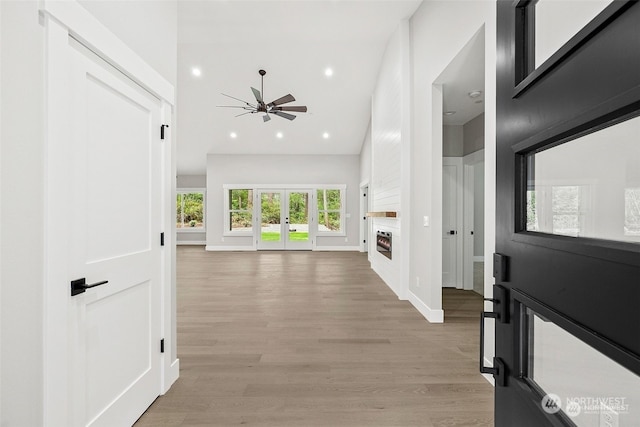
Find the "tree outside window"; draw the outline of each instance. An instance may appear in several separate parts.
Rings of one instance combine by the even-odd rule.
[[[176,207],[176,227],[179,229],[204,229],[204,192],[177,192]]]
[[[326,188],[317,190],[318,222],[318,232],[340,232],[343,230],[342,225],[342,189],[330,189]]]
[[[228,231],[241,231],[252,232],[253,201],[253,189],[228,189],[228,208],[229,222]]]

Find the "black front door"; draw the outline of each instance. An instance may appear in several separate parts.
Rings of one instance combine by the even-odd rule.
[[[497,84],[497,229],[494,300],[496,339],[495,425],[507,427],[578,426],[640,426],[640,2],[613,1],[542,63],[536,65],[535,47],[544,38],[535,11],[544,1],[498,1]],[[583,2],[573,2],[577,12]]]

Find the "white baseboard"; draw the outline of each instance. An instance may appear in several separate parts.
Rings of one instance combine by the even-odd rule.
[[[206,245],[206,241],[176,241],[176,245],[197,245],[202,246]]]
[[[444,311],[441,309],[432,309],[425,304],[414,294],[409,290],[408,293],[408,299],[417,310],[431,323],[444,323]]]
[[[164,384],[164,389],[162,393],[163,395],[170,389],[174,382],[178,379],[179,375],[179,359],[176,359],[170,366],[170,367],[166,373]]]
[[[317,251],[356,251],[356,252],[360,251],[360,247],[358,246],[317,246],[312,250]]]
[[[256,251],[256,248],[252,246],[221,246],[207,245],[205,248],[206,251]]]
[[[484,256],[474,256],[473,258],[474,262],[484,262]]]

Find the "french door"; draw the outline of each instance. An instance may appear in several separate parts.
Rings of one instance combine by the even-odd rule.
[[[546,58],[535,58],[551,30],[545,29],[541,7],[546,7],[545,1],[504,1],[498,1],[497,126],[497,233],[494,275],[493,311],[482,314],[494,318],[496,337],[494,367],[480,370],[495,374],[495,425],[500,427],[583,426],[640,426],[640,188],[640,2],[615,1],[605,6]],[[562,18],[568,25],[588,2],[571,2],[571,13]]]
[[[256,236],[257,250],[311,250],[313,232],[311,226],[313,218],[312,213],[312,190],[305,190],[266,189],[257,191],[257,201],[256,205],[259,210],[257,218],[259,234]]]

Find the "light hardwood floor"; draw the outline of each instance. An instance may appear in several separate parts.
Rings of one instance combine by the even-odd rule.
[[[370,268],[366,254],[354,252],[205,252],[202,247],[178,247],[177,298],[178,326],[178,355],[181,367],[180,377],[167,394],[158,398],[135,426],[231,426],[236,425],[285,426],[493,426],[493,389],[478,372],[478,323],[483,299],[473,292],[444,290],[445,324],[430,324],[406,301],[400,301]]]

